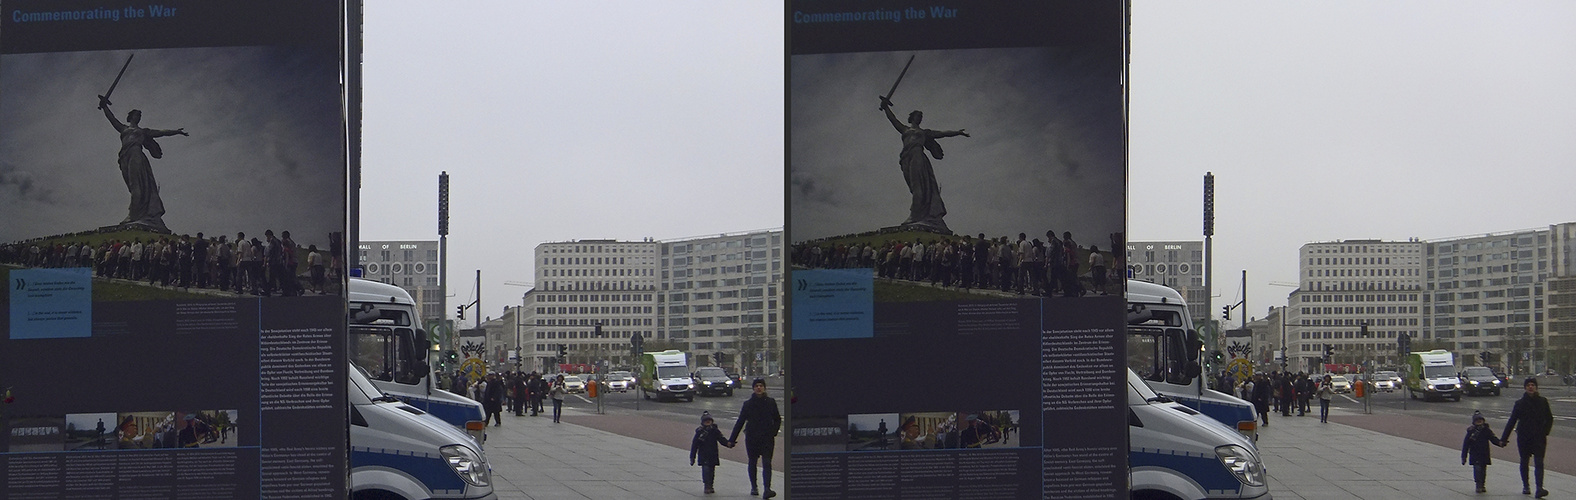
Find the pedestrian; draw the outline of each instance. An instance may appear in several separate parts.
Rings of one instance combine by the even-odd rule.
[[[1330,402],[1333,397],[1332,383],[1333,379],[1331,375],[1326,374],[1321,382],[1317,384],[1315,392],[1320,401],[1321,406],[1320,413],[1320,419],[1321,423],[1327,423]]]
[[[699,464],[702,468],[702,477],[705,494],[715,493],[714,487],[715,469],[720,464],[719,445],[733,447],[723,436],[720,430],[715,424],[714,420],[709,411],[703,411],[701,418],[701,426],[696,429],[692,441],[689,460],[691,466]]]
[[[525,373],[516,371],[511,378],[511,388],[514,394],[512,401],[514,416],[524,416],[524,408],[529,405],[530,393],[527,384],[527,377]]]
[[[548,390],[548,383],[543,379],[542,375],[534,371],[531,374],[531,379],[528,385],[528,390],[531,396],[532,416],[538,416],[543,410],[543,400]]]
[[[487,375],[485,386],[483,390],[483,403],[487,413],[483,420],[484,424],[489,420],[496,420],[495,426],[501,426],[501,415],[503,408],[503,399],[506,391],[504,381],[495,373]]]
[[[1544,458],[1547,446],[1547,437],[1552,430],[1553,418],[1548,400],[1539,395],[1537,377],[1528,377],[1524,383],[1525,394],[1516,401],[1500,439],[1505,442],[1513,429],[1516,431],[1518,451],[1520,459],[1520,473],[1523,485],[1522,494],[1531,494],[1532,490],[1529,486],[1528,467],[1530,458],[1535,471],[1536,498],[1546,497],[1549,493],[1543,486],[1544,468]]]
[[[1474,479],[1477,493],[1485,493],[1486,468],[1491,462],[1490,443],[1503,448],[1506,443],[1495,435],[1480,412],[1475,411],[1472,417],[1472,424],[1467,430],[1463,443],[1461,455],[1462,465],[1469,464],[1473,466]]]
[[[783,422],[775,400],[766,394],[766,383],[764,378],[756,378],[752,383],[752,395],[742,406],[736,423],[729,438],[730,445],[736,445],[741,430],[745,432],[749,475],[751,486],[751,495],[758,494],[756,465],[759,461],[764,480],[764,498],[773,498],[776,494],[771,488],[772,473],[771,465],[776,437]]]
[[[1297,392],[1293,383],[1293,379],[1289,373],[1282,373],[1280,384],[1281,399],[1280,403],[1281,413],[1283,417],[1290,417],[1297,396]]]
[[[559,373],[552,383],[549,392],[553,402],[553,423],[560,423],[563,403],[566,392],[565,387],[565,376]]]
[[[1295,385],[1295,390],[1297,394],[1297,406],[1298,416],[1305,416],[1309,409],[1310,400],[1312,396],[1314,385],[1306,373],[1300,372],[1297,375],[1297,381]]]
[[[1270,380],[1267,376],[1261,374],[1255,377],[1256,379],[1252,393],[1252,401],[1258,414],[1262,420],[1262,426],[1268,427],[1268,418],[1272,396],[1274,388]]]

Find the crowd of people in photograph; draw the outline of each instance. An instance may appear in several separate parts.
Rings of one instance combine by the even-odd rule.
[[[974,236],[922,238],[858,244],[803,242],[794,245],[792,251],[795,265],[807,268],[837,269],[870,268],[881,278],[929,283],[936,286],[964,289],[989,289],[1041,296],[1077,297],[1093,293],[1106,296],[1109,284],[1120,284],[1125,250],[1122,233],[1112,233],[1109,257],[1098,245],[1080,246],[1069,231],[1058,235],[1053,231],[1046,231],[1044,240],[1019,233],[1015,241],[1006,236],[988,238],[984,233]]]
[[[209,289],[264,296],[276,294],[283,296],[302,295],[309,291],[323,294],[331,257],[312,244],[302,250],[285,230],[276,236],[272,230],[265,230],[261,239],[238,231],[233,241],[226,236],[208,237],[200,232],[195,235],[150,235],[128,239],[109,239],[93,244],[85,240],[74,241],[70,238],[53,238],[54,243],[28,242],[0,244],[0,263],[32,268],[92,268],[94,277],[141,281],[168,287]],[[308,272],[307,287],[301,283],[300,274],[303,268]]]

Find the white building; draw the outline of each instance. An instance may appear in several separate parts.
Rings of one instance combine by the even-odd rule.
[[[1428,338],[1422,319],[1425,280],[1423,276],[1424,243],[1420,241],[1348,240],[1305,244],[1299,252],[1300,287],[1288,297],[1288,369],[1315,372],[1327,345],[1333,349],[1332,363],[1392,367],[1399,364],[1397,338],[1403,333],[1414,338]]]
[[[637,332],[645,338],[657,338],[657,299],[660,293],[658,276],[660,243],[653,240],[626,242],[611,240],[578,240],[539,244],[535,250],[535,286],[522,299],[522,369],[555,372],[554,360],[561,344],[573,364],[599,364],[605,362],[611,366],[631,366],[630,340]]]
[[[520,317],[522,369],[554,372],[559,346],[564,346],[569,363],[632,367],[631,339],[640,334],[648,351],[665,346],[689,352],[696,367],[717,364],[715,354],[722,353],[722,365],[750,373],[764,373],[779,368],[784,319],[782,315],[783,245],[781,229],[664,241],[579,240],[538,244],[535,254],[535,287],[524,295]]]
[[[783,325],[784,244],[782,231],[759,231],[687,239],[663,243],[661,280],[663,293],[660,297],[659,337],[686,343],[700,366],[719,364],[714,356],[722,354],[721,364],[747,374],[773,373],[780,367]]]
[[[1292,365],[1310,367],[1319,361],[1327,344],[1333,347],[1335,362],[1393,367],[1400,363],[1395,339],[1403,332],[1413,338],[1414,350],[1439,347],[1455,351],[1462,366],[1484,364],[1480,355],[1487,352],[1488,364],[1517,374],[1539,371],[1552,365],[1566,371],[1576,369],[1576,285],[1569,280],[1576,277],[1576,223],[1563,223],[1541,228],[1428,241],[1352,240],[1304,244],[1299,255],[1300,287],[1288,297]]]

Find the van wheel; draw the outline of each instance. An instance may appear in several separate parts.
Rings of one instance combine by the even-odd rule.
[[[368,490],[355,493],[352,496],[352,500],[406,500],[405,498],[395,493],[379,490]]]
[[[1497,397],[1498,396],[1500,396],[1501,392],[1501,388],[1497,388],[1493,391],[1493,395]]]
[[[651,399],[651,397],[647,391],[643,388],[642,387],[639,391],[644,399],[649,400]]]

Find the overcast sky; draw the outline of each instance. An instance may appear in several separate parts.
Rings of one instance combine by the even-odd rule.
[[[129,66],[125,63],[132,50],[6,55],[0,67],[0,122],[8,125],[0,134],[0,206],[15,207],[27,217],[5,217],[0,226],[0,242],[90,230],[120,223],[126,216],[130,196],[118,166],[119,134],[97,107],[97,95],[104,93],[123,66],[127,70],[111,97],[116,118],[124,123],[130,109],[143,111],[142,127],[158,129],[184,128],[190,135],[158,138],[164,158],[150,159],[166,212],[163,220],[176,234],[230,235],[243,231],[260,238],[264,229],[290,230],[297,244],[327,246],[329,231],[338,229],[334,215],[343,211],[338,85],[332,47],[320,53],[294,49],[254,47],[138,50]]]
[[[1238,300],[1240,270],[1248,270],[1251,315],[1284,303],[1289,288],[1268,286],[1269,281],[1297,282],[1297,250],[1305,242],[1368,238],[1439,238],[1535,227],[1576,220],[1570,187],[1576,184],[1576,29],[1574,2],[1402,1],[1261,2],[1134,0],[1132,6],[1128,235],[1131,240],[1201,239],[1201,177],[1210,170],[1216,174],[1216,304]],[[784,76],[783,5],[770,2],[472,2],[444,4],[398,0],[366,5],[363,240],[436,239],[436,179],[441,170],[451,173],[450,304],[470,300],[474,270],[482,269],[484,314],[495,317],[527,291],[501,282],[532,280],[531,252],[541,242],[591,238],[664,239],[779,227],[783,224]],[[982,132],[997,124],[929,110],[938,105],[911,102],[906,81],[894,101],[927,110],[925,125]],[[986,142],[979,136],[944,140],[948,158],[936,163],[939,177],[974,159],[959,151],[965,141]],[[894,132],[872,149],[892,172],[887,187],[902,188],[895,164],[898,143]],[[873,104],[888,82],[875,92],[851,91],[874,131],[887,132]],[[950,195],[964,188],[941,177],[949,209],[959,213]]]
[[[1268,307],[1284,305],[1291,288],[1272,286],[1268,282],[1298,282],[1297,251],[1304,243],[1348,239],[1438,239],[1537,227],[1576,220],[1576,29],[1576,1],[1533,1],[1508,4],[1486,1],[1171,2],[1135,0],[1132,11],[1130,117],[1130,237],[1134,240],[1202,239],[1202,187],[1205,171],[1216,175],[1215,306],[1240,299],[1240,272],[1247,270],[1249,314],[1264,318]]]

